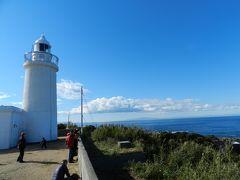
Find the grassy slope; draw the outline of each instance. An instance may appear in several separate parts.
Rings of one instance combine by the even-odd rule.
[[[98,128],[92,132],[91,136],[95,146],[106,156],[117,159],[117,157],[128,154],[131,154],[131,151],[136,152],[143,150],[146,160],[145,162],[130,162],[127,166],[126,162],[123,166],[118,166],[130,174],[135,176],[134,177],[130,176],[127,178],[138,179],[218,179],[240,179],[240,158],[239,154],[233,152],[231,144],[228,140],[223,141],[213,136],[205,137],[197,134],[183,133],[176,133],[174,134],[166,132],[156,133],[147,132],[138,128],[129,128],[121,126],[116,126],[106,125]],[[130,140],[135,145],[134,148],[128,149],[119,149],[116,144],[118,140]],[[134,160],[134,158],[130,158],[125,162]]]

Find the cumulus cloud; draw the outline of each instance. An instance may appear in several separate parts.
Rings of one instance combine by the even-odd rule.
[[[58,97],[62,99],[73,100],[77,100],[81,98],[81,87],[83,86],[82,84],[78,82],[74,82],[70,80],[60,79],[62,80],[58,83],[57,84],[57,93]],[[84,93],[85,93],[89,91],[87,89],[83,89]]]
[[[115,97],[108,98],[102,97],[103,98],[98,98],[89,102],[83,106],[84,112],[85,113],[101,113],[124,112],[160,112],[164,113],[171,112],[197,112],[210,110],[213,106],[209,104],[202,104],[197,100],[192,99],[174,100],[170,98],[164,99],[166,100],[152,99],[134,99],[128,98],[121,96],[117,96]],[[80,113],[80,107],[76,107],[78,108],[73,108],[71,112],[74,113]]]
[[[7,93],[1,92],[0,93],[0,99],[3,99],[11,97],[10,96],[10,95],[5,94]]]

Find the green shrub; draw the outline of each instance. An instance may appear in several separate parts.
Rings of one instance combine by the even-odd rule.
[[[154,135],[152,136],[152,144],[145,145],[145,151],[148,150],[146,153],[150,153],[148,157],[148,163],[132,163],[131,168],[134,174],[139,177],[145,179],[178,179],[182,180],[189,179],[205,179],[203,180],[214,179],[239,179],[240,175],[240,162],[239,164],[240,157],[232,152],[232,147],[230,143],[225,143],[225,147],[221,151],[214,148],[213,142],[216,141],[215,136],[213,139],[208,137],[205,140],[205,137],[196,135],[176,133],[177,134],[170,134],[163,132],[165,133]],[[158,171],[161,171],[160,176],[155,173],[158,166]]]
[[[83,138],[87,138],[91,137],[91,133],[96,129],[96,127],[92,125],[88,125],[88,126],[83,127],[83,132],[82,136]]]
[[[66,129],[67,125],[68,124],[60,123],[58,125],[58,129]]]
[[[99,127],[92,133],[92,137],[94,141],[103,141],[109,139],[107,138],[112,138],[116,141],[128,140],[132,142],[136,141],[134,140],[139,140],[139,141],[145,137],[146,136],[146,132],[142,129],[134,127],[133,128],[121,126],[122,125],[103,125]]]
[[[117,126],[111,125],[106,125],[96,128],[92,133],[92,139],[97,142],[102,141],[113,144],[117,141],[122,140],[130,140],[137,146],[141,146],[146,158],[146,162],[134,162],[130,163],[129,168],[134,176],[141,179],[152,180],[164,179],[193,180],[197,179],[208,180],[222,179],[225,180],[238,180],[240,177],[240,155],[233,152],[231,142],[229,139],[221,140],[213,136],[203,136],[195,133],[177,132],[179,133],[161,132],[157,133],[144,131],[145,130],[135,127],[131,128],[118,125]],[[117,154],[117,148],[112,148],[110,155],[115,155],[115,151]]]

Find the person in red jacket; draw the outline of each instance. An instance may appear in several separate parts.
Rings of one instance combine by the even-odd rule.
[[[66,144],[69,150],[69,154],[68,161],[69,163],[73,163],[74,151],[75,151],[74,146],[74,134],[72,130],[71,132],[67,134],[66,140]]]

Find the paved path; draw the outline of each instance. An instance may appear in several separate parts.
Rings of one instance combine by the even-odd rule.
[[[68,154],[68,150],[65,145],[64,139],[60,138],[59,140],[54,142],[48,143],[48,150],[41,150],[39,144],[28,145],[26,149],[24,159],[25,163],[20,163],[16,162],[19,153],[17,149],[5,150],[0,150],[0,180],[50,180],[53,173],[56,168],[63,159],[67,159]],[[74,163],[72,164],[68,164],[70,174],[75,173],[79,174],[78,171],[78,163]]]

